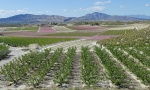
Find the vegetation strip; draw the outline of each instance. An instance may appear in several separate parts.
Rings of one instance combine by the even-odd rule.
[[[51,44],[59,42],[63,42],[72,40],[76,40],[72,38],[40,38],[36,37],[38,38],[24,37],[4,37],[4,43],[7,44],[11,45],[12,46],[28,46],[30,44],[36,43],[40,45],[41,46],[49,44]],[[3,38],[0,38],[0,43],[3,42]]]
[[[52,55],[50,58],[45,58],[44,62],[40,64],[39,68],[33,73],[27,81],[27,82],[29,85],[33,85],[35,87],[41,83],[45,78],[45,77],[47,74],[51,69],[53,67],[55,62],[57,62],[57,61],[61,55],[62,53],[63,48],[62,50],[62,48],[58,48]]]
[[[82,78],[85,84],[89,85],[87,86],[94,85],[100,80],[99,74],[98,65],[98,64],[93,61],[93,57],[90,51],[89,47],[82,47],[81,52],[81,57],[82,71]]]
[[[4,45],[0,45],[0,60],[4,59],[10,52],[9,47],[8,47]]]
[[[102,47],[97,47],[96,45],[95,49],[96,53],[102,62],[103,66],[104,65],[108,72],[108,76],[109,76],[111,81],[116,85],[120,87],[124,87],[124,85],[126,85],[128,83],[130,83],[126,81],[127,77],[126,73],[124,71],[119,64],[117,64],[114,60],[113,61],[111,56],[110,58],[110,56],[105,50],[104,51]]]
[[[55,83],[59,83],[61,85],[64,83],[68,83],[69,82],[68,77],[70,74],[71,76],[71,71],[73,67],[73,60],[76,54],[76,47],[71,47],[73,48],[69,48],[65,58],[62,63],[61,68],[57,73],[56,71],[56,73],[53,80],[54,80]]]
[[[125,35],[135,32],[135,30],[130,29],[128,30],[110,30],[102,32],[102,35]]]

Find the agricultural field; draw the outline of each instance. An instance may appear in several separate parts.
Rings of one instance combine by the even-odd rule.
[[[30,32],[29,36],[25,35],[20,37],[18,36],[10,36],[4,33],[5,37],[0,37],[0,43],[3,42],[11,47],[26,47],[30,44],[37,43],[42,47],[37,50],[29,50],[24,54],[12,59],[7,64],[1,65],[0,72],[0,89],[25,89],[30,90],[34,89],[57,90],[67,89],[72,90],[72,89],[87,90],[106,90],[110,89],[115,90],[150,90],[150,31],[150,27],[146,27],[138,30],[128,29],[130,27],[119,30],[110,30],[110,28],[105,28],[97,26],[89,26],[64,26],[44,27],[40,27],[38,31],[33,33]],[[68,38],[70,37],[82,37],[80,38]],[[94,30],[98,30],[98,32],[93,32]],[[34,37],[28,37],[33,34]],[[5,47],[6,48],[8,51],[8,47]],[[4,48],[2,45],[0,47]],[[76,28],[78,29],[71,29]]]
[[[36,26],[32,27],[28,27],[27,26],[23,27],[13,27],[5,29],[5,31],[38,31],[39,27],[34,27]]]
[[[104,32],[101,33],[101,35],[125,35],[136,32],[136,30],[130,29],[128,30],[108,30]]]
[[[76,40],[72,38],[40,38],[36,37],[38,38],[34,37],[36,38],[28,37],[18,37],[20,38],[16,37],[4,37],[4,42],[6,44],[11,45],[9,46],[14,46],[15,47],[20,46],[24,47],[29,45],[30,44],[36,43],[40,45],[41,46],[42,46],[55,43],[60,42],[62,42],[72,40]],[[0,38],[0,43],[2,43],[3,42],[3,38],[1,36]]]

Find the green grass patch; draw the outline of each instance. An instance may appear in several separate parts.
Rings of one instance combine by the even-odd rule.
[[[0,51],[3,50],[7,50],[9,48],[7,46],[1,45],[0,46]]]
[[[65,33],[60,33],[48,34],[45,36],[90,36],[99,35],[101,33],[99,32],[63,32]]]
[[[135,30],[110,30],[102,32],[101,36],[102,35],[124,35],[135,32]]]
[[[73,38],[39,38],[25,37],[5,37],[4,40],[4,43],[7,44],[11,45],[12,46],[29,46],[27,45],[35,43],[40,45],[41,46],[55,43],[59,42],[63,42],[72,40],[76,40]],[[0,39],[0,43],[3,42],[3,40],[1,37]]]
[[[38,27],[25,27],[21,30],[29,30],[36,31],[40,28]]]
[[[4,31],[14,31],[27,30],[36,31],[40,28],[38,27],[16,27],[14,28],[10,28]]]

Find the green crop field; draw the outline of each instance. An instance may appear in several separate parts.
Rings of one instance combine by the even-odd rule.
[[[12,46],[28,46],[30,44],[36,43],[42,46],[44,45],[53,44],[54,43],[67,41],[71,40],[75,40],[76,39],[68,38],[40,38],[36,37],[38,38],[23,37],[5,37],[4,39],[4,43],[7,44],[11,45]],[[3,42],[3,38],[0,38],[0,42]]]
[[[36,31],[40,28],[38,27],[23,27],[22,30],[27,30]]]
[[[38,27],[12,27],[14,28],[9,28],[4,31],[19,31],[23,30],[36,31],[40,28]]]
[[[101,36],[102,35],[128,35],[128,34],[136,32],[136,31],[131,29],[129,30],[110,30],[102,32]]]

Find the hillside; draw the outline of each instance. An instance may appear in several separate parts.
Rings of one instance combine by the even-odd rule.
[[[74,18],[70,21],[100,21],[98,20],[107,21],[132,21],[143,20],[141,19],[135,18],[128,16],[124,16],[110,15],[102,13],[96,12],[95,12],[91,14],[87,14],[83,16],[76,18]]]
[[[125,35],[110,39],[106,40],[99,41],[98,43],[105,45],[115,45],[119,46],[117,45],[126,46],[124,45],[131,46],[150,46],[150,39],[149,41],[150,37],[150,27],[137,31],[135,31],[129,34]]]
[[[2,18],[0,19],[0,23],[31,23],[46,22],[78,22],[82,21],[80,22],[89,21],[101,21],[99,20],[108,21],[132,21],[143,20],[141,19],[135,18],[128,16],[119,16],[115,15],[115,16],[102,13],[96,12],[93,13],[84,15],[85,16],[77,17],[68,17],[56,15],[40,15],[24,14],[17,15],[10,17],[6,18]]]

